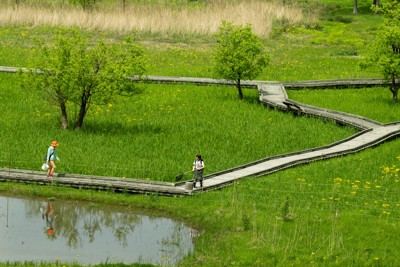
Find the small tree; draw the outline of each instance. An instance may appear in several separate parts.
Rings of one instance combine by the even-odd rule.
[[[371,50],[365,62],[362,66],[365,67],[372,65],[377,66],[384,78],[389,83],[389,89],[392,94],[393,101],[396,102],[398,98],[398,92],[400,88],[399,80],[400,76],[400,0],[390,0],[378,10],[383,12],[383,24],[377,33],[375,41],[371,48]]]
[[[28,69],[28,72],[20,72],[24,77],[22,82],[22,86],[31,89],[31,88],[38,89],[42,92],[44,97],[52,104],[56,106],[60,109],[61,119],[61,127],[65,130],[68,126],[67,105],[70,95],[69,88],[70,77],[69,70],[71,69],[70,64],[71,54],[73,54],[74,45],[78,42],[77,38],[73,39],[63,34],[61,34],[56,37],[57,40],[53,46],[49,46],[44,42],[40,40],[36,41],[37,48],[35,53],[37,56],[33,58],[32,64],[38,68]]]
[[[142,77],[145,69],[145,61],[142,49],[130,39],[122,43],[105,43],[102,39],[92,46],[89,39],[77,30],[61,29],[55,37],[55,44],[50,46],[40,44],[38,56],[34,59],[35,68],[26,73],[25,84],[38,89],[42,91],[52,103],[58,105],[61,111],[62,125],[64,129],[68,127],[67,112],[67,103],[72,103],[78,106],[79,111],[75,125],[76,130],[81,128],[85,117],[91,105],[103,105],[111,102],[115,95],[131,95],[140,92],[140,87],[128,78],[132,76]]]
[[[252,28],[251,25],[242,26],[240,25],[237,26],[230,22],[223,21],[216,34],[217,42],[214,52],[214,70],[216,75],[235,83],[237,88],[240,99],[243,99],[243,95],[241,87],[241,79],[253,79],[258,76],[261,71],[269,63],[269,55],[264,52],[263,44],[260,38],[252,32]]]

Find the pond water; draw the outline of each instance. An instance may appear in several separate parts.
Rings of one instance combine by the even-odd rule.
[[[92,203],[86,203],[71,201],[61,201],[49,199],[35,199],[29,198],[0,196],[0,262],[29,261],[44,261],[53,262],[58,261],[85,264],[113,263],[122,262],[127,264],[134,263],[145,263],[159,265],[176,265],[184,257],[194,250],[193,239],[199,232],[186,226],[181,222],[166,218],[147,215],[131,209],[118,206],[108,206]]]

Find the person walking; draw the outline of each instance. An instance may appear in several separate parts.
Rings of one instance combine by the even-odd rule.
[[[46,159],[46,161],[49,166],[48,170],[47,171],[47,177],[49,178],[53,178],[54,171],[56,167],[55,163],[55,159],[56,160],[60,161],[56,153],[56,147],[59,145],[57,141],[53,141],[48,149]]]
[[[202,189],[203,185],[203,173],[205,166],[204,162],[202,159],[201,155],[197,154],[193,163],[192,172],[194,172],[194,177],[193,188],[196,188],[196,184],[198,180],[200,182],[200,186]]]

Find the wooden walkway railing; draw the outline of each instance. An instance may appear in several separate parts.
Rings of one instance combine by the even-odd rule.
[[[288,112],[294,112],[299,115],[314,116],[335,121],[340,124],[350,125],[360,130],[358,134],[327,146],[281,155],[266,158],[240,166],[205,176],[202,189],[191,187],[192,181],[185,181],[177,183],[160,182],[127,178],[122,178],[98,176],[67,174],[60,175],[53,181],[48,180],[43,172],[11,169],[0,169],[0,181],[7,181],[28,183],[49,184],[79,188],[103,190],[109,190],[117,192],[138,193],[153,193],[165,195],[190,195],[197,192],[202,192],[226,186],[241,178],[253,176],[260,176],[297,165],[319,160],[350,154],[379,144],[385,141],[400,135],[400,123],[383,124],[364,117],[307,105],[288,99],[285,89],[285,85],[291,88],[320,87],[340,87],[377,86],[385,84],[382,79],[359,79],[355,80],[319,81],[310,81],[295,83],[284,83],[260,81],[244,81],[243,86],[259,89],[259,100],[266,105]],[[148,76],[148,82],[171,83],[186,83],[204,85],[233,85],[231,82],[206,78],[188,78],[182,77]],[[0,71],[12,73],[16,72],[18,68],[0,67]]]

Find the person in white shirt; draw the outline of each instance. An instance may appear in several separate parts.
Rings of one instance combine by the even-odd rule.
[[[196,188],[196,184],[198,180],[200,182],[200,186],[202,189],[203,185],[203,171],[205,167],[204,161],[202,159],[201,155],[197,154],[193,163],[192,172],[194,172],[194,176],[193,187]]]

